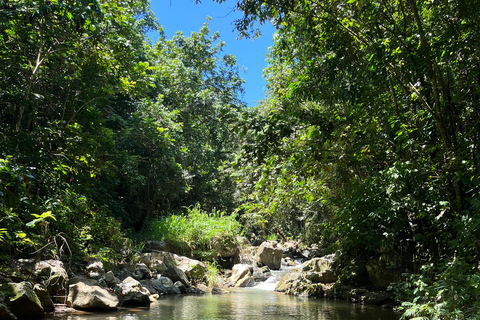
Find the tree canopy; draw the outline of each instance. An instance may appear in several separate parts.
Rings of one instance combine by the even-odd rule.
[[[479,169],[478,142],[479,50],[478,3],[461,1],[294,1],[273,0],[269,1],[237,1],[237,8],[245,15],[235,23],[240,33],[248,37],[256,32],[255,23],[272,22],[278,30],[266,73],[270,97],[245,120],[243,149],[237,159],[239,180],[245,199],[244,210],[251,219],[276,226],[293,235],[302,227],[305,235],[319,235],[340,252],[346,261],[382,256],[393,263],[393,267],[420,277],[406,280],[410,287],[423,284],[415,289],[416,294],[406,297],[407,314],[427,317],[439,314],[446,318],[472,317],[479,312],[471,299],[478,285],[478,187]],[[292,225],[292,219],[284,217],[297,217],[297,222]]]

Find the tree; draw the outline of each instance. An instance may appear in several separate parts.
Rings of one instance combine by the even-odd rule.
[[[274,1],[239,1],[236,9],[244,11],[244,17],[236,23],[241,34],[249,35],[255,22],[273,21],[278,30],[275,44],[270,55],[270,65],[266,73],[273,104],[270,108],[277,128],[281,125],[278,119],[293,118],[290,124],[312,127],[311,134],[305,136],[302,148],[305,157],[297,162],[296,168],[314,167],[330,194],[326,199],[332,210],[330,223],[343,251],[351,256],[356,254],[367,258],[387,251],[412,263],[403,266],[414,272],[427,263],[439,263],[441,272],[451,274],[450,264],[462,260],[464,270],[474,270],[477,259],[475,240],[477,214],[478,182],[478,154],[476,150],[478,135],[478,26],[475,22],[479,6],[461,1],[448,2],[392,1],[305,1],[296,2]],[[285,152],[286,146],[273,151],[264,164]],[[277,141],[291,138],[291,132],[278,136]],[[450,299],[446,313],[453,312],[455,305]],[[467,303],[457,307],[472,313]],[[325,127],[318,127],[318,118]],[[435,290],[441,289],[430,282]]]

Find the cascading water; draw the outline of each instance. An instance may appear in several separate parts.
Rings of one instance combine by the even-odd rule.
[[[266,281],[257,283],[253,288],[258,290],[273,291],[275,290],[275,288],[283,276],[291,270],[297,268],[301,265],[301,262],[297,261],[293,261],[297,264],[293,266],[286,266],[282,265],[280,270],[272,270],[270,271],[271,275]]]

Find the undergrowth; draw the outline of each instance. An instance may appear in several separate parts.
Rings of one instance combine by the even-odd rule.
[[[208,251],[211,247],[212,239],[217,237],[226,238],[233,238],[241,233],[241,224],[236,219],[235,214],[230,215],[214,210],[210,213],[205,211],[198,205],[187,209],[187,214],[173,215],[156,220],[150,221],[147,228],[144,237],[150,240],[165,241],[180,241],[188,243],[193,249]]]

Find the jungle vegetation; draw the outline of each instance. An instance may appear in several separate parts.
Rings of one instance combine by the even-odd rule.
[[[93,255],[116,258],[121,247],[132,246],[141,235],[163,239],[187,229],[179,238],[192,231],[188,215],[216,226],[219,218],[222,232],[240,232],[236,222],[241,222],[244,234],[277,234],[324,246],[338,255],[344,283],[359,281],[352,271],[372,258],[383,257],[400,275],[391,288],[402,303],[405,318],[472,319],[479,317],[480,199],[479,192],[480,84],[480,3],[476,0],[372,0],[321,1],[317,0],[238,0],[236,8],[245,15],[234,24],[242,37],[259,37],[258,24],[272,23],[277,31],[265,75],[268,82],[267,97],[254,108],[246,108],[241,99],[243,81],[235,57],[221,52],[224,45],[218,33],[209,31],[208,22],[197,32],[185,36],[181,31],[168,40],[145,0],[38,0],[0,1],[0,252],[2,259],[37,256],[76,260]],[[153,43],[147,38],[148,30],[157,30],[161,36]]]

